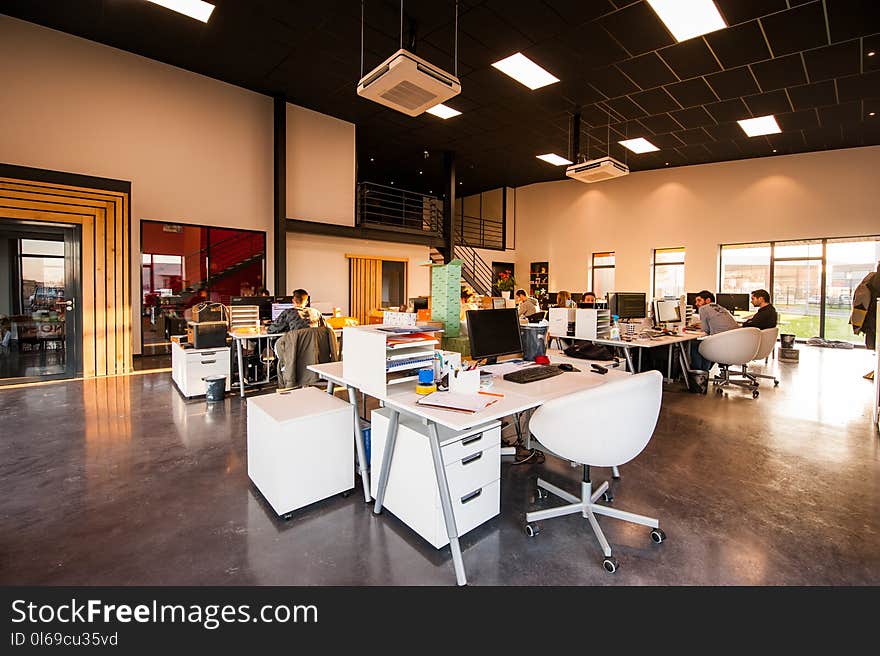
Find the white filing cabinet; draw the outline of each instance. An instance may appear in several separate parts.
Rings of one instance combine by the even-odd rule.
[[[313,387],[306,388],[248,398],[247,405],[247,441],[248,475],[279,516],[354,487],[354,443],[352,431],[352,405]]]
[[[451,496],[459,537],[500,513],[500,422],[496,421],[481,427],[458,433],[440,426],[441,451]],[[438,492],[428,436],[428,427],[417,418],[401,414],[397,439],[384,500],[384,507],[438,549],[449,543]],[[391,409],[385,408],[371,412],[371,495],[376,495]]]
[[[206,394],[207,384],[202,378],[213,375],[226,375],[226,392],[231,389],[231,350],[227,347],[204,349],[183,348],[178,342],[172,342],[172,378],[180,391],[187,398]]]

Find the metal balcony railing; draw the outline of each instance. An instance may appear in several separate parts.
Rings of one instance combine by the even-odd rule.
[[[359,226],[373,227],[415,233],[441,238],[443,234],[442,202],[436,197],[369,182],[362,182],[357,185],[357,222]]]

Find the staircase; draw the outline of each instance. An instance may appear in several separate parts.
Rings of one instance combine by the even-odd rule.
[[[483,260],[477,252],[460,238],[458,243],[454,246],[453,255],[462,262],[462,280],[468,284],[478,295],[491,295],[492,293],[494,275],[490,265]],[[444,255],[437,249],[432,247],[430,251],[430,258],[433,264],[445,264]]]
[[[194,281],[193,285],[195,289],[205,286],[210,287],[220,279],[238,271],[255,262],[263,260],[265,246],[262,234],[253,234],[250,233],[231,237],[210,246],[188,256],[187,260],[192,257],[204,258],[210,255],[208,259],[208,274],[205,280]]]

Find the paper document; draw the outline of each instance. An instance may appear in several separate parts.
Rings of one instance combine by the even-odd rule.
[[[503,375],[511,372],[520,370],[526,367],[535,365],[535,363],[531,361],[520,361],[516,362],[507,362],[491,365],[485,365],[479,368],[482,371],[487,371],[497,376],[503,376]]]
[[[499,396],[478,393],[468,394],[449,392],[435,392],[420,398],[417,402],[418,405],[473,413],[485,408],[499,400]]]

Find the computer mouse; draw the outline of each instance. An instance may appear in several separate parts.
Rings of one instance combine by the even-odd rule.
[[[558,369],[565,371],[571,372],[573,371],[577,371],[575,367],[572,364],[568,363],[562,363],[558,365]]]

